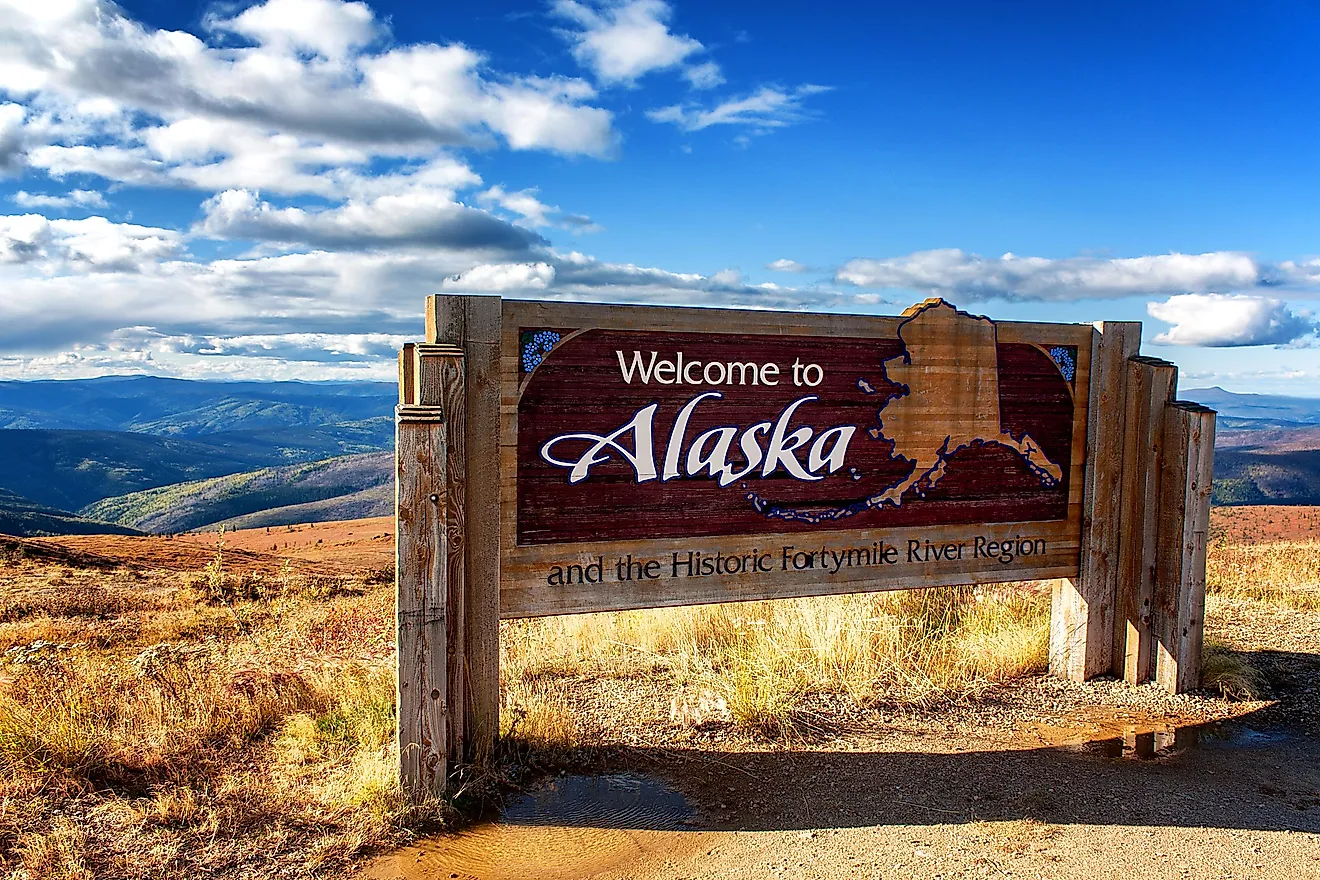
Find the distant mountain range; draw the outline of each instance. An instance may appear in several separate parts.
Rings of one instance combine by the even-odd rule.
[[[19,535],[135,531],[170,533],[218,526],[255,527],[389,514],[393,507],[393,409],[397,391],[392,383],[219,382],[139,377],[109,377],[91,380],[0,382],[0,532]],[[1320,503],[1320,400],[1273,395],[1236,394],[1219,388],[1185,390],[1181,395],[1219,411],[1214,492],[1216,503]]]
[[[130,530],[179,531],[272,508],[311,504],[295,514],[328,517],[338,510],[331,499],[377,488],[379,465],[328,465],[320,469],[321,479],[280,467],[392,450],[395,391],[393,383],[215,382],[143,377],[108,377],[88,380],[0,382],[0,487],[14,497],[0,496],[0,529],[24,534]],[[254,475],[221,488],[207,481],[250,472]],[[176,487],[145,498],[135,494],[164,487]],[[177,515],[162,513],[161,506],[180,505]],[[288,480],[293,488],[278,490],[279,482]],[[360,500],[343,509],[363,509]]]
[[[1273,426],[1286,428],[1320,424],[1320,399],[1274,395],[1233,393],[1218,387],[1180,391],[1179,397],[1197,402],[1216,410],[1219,428],[1243,428],[1254,430]]]
[[[1217,388],[1187,390],[1179,396],[1207,405],[1218,411],[1213,492],[1213,502],[1221,505],[1244,504],[1320,504],[1320,399],[1301,398],[1278,395],[1239,394]]]
[[[396,395],[394,383],[218,382],[135,376],[82,380],[0,381],[0,428],[122,431],[172,437],[214,436],[228,433],[273,435],[291,431],[295,437],[310,429],[344,430],[358,438],[364,429],[362,423],[370,423],[367,434],[378,442],[392,432],[392,409]],[[382,431],[387,422],[391,431]]]

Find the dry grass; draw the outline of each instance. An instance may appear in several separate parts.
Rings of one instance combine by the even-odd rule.
[[[222,555],[208,569],[189,573],[79,567],[53,559],[0,559],[0,878],[332,876],[364,852],[391,844],[445,815],[441,805],[410,811],[394,778],[393,596],[388,572],[336,578],[286,568],[261,575],[229,571]],[[504,755],[552,762],[592,740],[591,720],[582,714],[581,685],[614,684],[622,698],[602,712],[618,718],[649,701],[668,705],[672,720],[784,743],[810,731],[819,698],[861,707],[934,708],[1047,669],[1049,596],[1033,586],[1010,584],[552,618],[504,623],[502,645]],[[1221,538],[1212,545],[1207,579],[1214,600],[1320,610],[1320,540],[1230,543]],[[1206,683],[1228,697],[1250,698],[1259,686],[1254,672],[1233,652],[1213,642],[1207,646]]]
[[[1302,610],[1320,610],[1320,540],[1281,540],[1277,541],[1232,543],[1221,537],[1212,542],[1207,563],[1207,588],[1210,593],[1222,597],[1247,600]]]
[[[536,736],[564,744],[576,732],[570,718],[556,722],[545,687],[559,677],[667,678],[675,690],[709,693],[733,722],[769,737],[792,737],[801,701],[810,692],[844,693],[862,707],[880,704],[925,705],[973,695],[992,685],[1046,669],[1049,596],[1018,584],[990,588],[968,587],[538,619],[505,624],[501,657],[508,713],[536,718]]]
[[[1207,639],[1204,646],[1203,657],[1202,682],[1205,689],[1215,691],[1227,699],[1246,701],[1258,699],[1260,690],[1260,675],[1238,652],[1215,640]]]
[[[391,589],[375,577],[306,577],[288,568],[277,577],[229,574],[220,561],[208,571],[189,574],[66,569],[29,561],[11,561],[0,570],[0,847],[0,878],[316,876],[335,873],[357,854],[403,840],[410,828],[442,818],[442,804],[415,811],[405,804],[395,778]]]

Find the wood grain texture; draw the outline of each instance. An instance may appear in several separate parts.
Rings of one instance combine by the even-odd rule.
[[[444,793],[448,776],[447,635],[446,600],[448,569],[448,537],[445,519],[445,468],[447,453],[444,441],[444,427],[437,407],[399,406],[396,416],[396,555],[397,739],[402,787],[415,800]]]
[[[434,377],[439,384],[439,389],[421,388],[423,398],[439,400],[442,413],[446,454],[444,473],[445,566],[446,570],[444,604],[446,615],[445,651],[447,726],[448,735],[446,756],[451,766],[462,762],[468,751],[466,709],[468,703],[465,574],[466,439],[464,433],[466,407],[463,357],[459,348],[451,346],[429,345],[420,347],[422,362],[434,362],[418,373],[424,377]]]
[[[1176,395],[1177,366],[1159,359],[1136,356],[1128,360],[1128,416],[1122,488],[1121,535],[1119,550],[1119,576],[1116,606],[1114,674],[1133,684],[1152,679],[1154,658],[1151,622],[1160,495],[1159,488],[1164,452],[1164,412]]]
[[[398,363],[399,369],[399,397],[398,404],[403,405],[411,405],[416,403],[415,380],[415,345],[411,343],[405,343],[400,350]]]
[[[1215,412],[1197,404],[1177,401],[1165,407],[1164,444],[1169,453],[1161,476],[1161,503],[1152,625],[1158,641],[1154,680],[1170,693],[1183,693],[1200,687],[1204,627],[1205,573],[1213,460]]]
[[[465,760],[483,761],[490,755],[499,727],[500,505],[495,501],[499,498],[501,300],[496,296],[435,296],[427,299],[427,342],[459,346],[464,352],[465,377],[463,430],[466,476],[464,510],[465,533],[463,598],[466,684],[463,715],[467,740]]]
[[[1083,486],[1080,567],[1078,576],[1055,586],[1051,628],[1050,669],[1056,675],[1081,682],[1110,671],[1112,666],[1119,559],[1122,473],[1124,469],[1127,361],[1139,351],[1141,323],[1132,322],[1102,322],[1092,341],[1092,368],[1089,386],[1086,477]]]
[[[587,306],[509,300],[503,304],[501,352],[500,500],[502,611],[504,617],[846,592],[857,590],[1055,577],[1077,573],[1092,329],[1085,325],[996,323],[994,345],[1010,379],[969,387],[958,403],[983,402],[997,383],[1001,421],[994,442],[1007,432],[1013,443],[993,442],[959,453],[983,456],[980,470],[952,455],[937,486],[904,498],[911,511],[934,507],[939,491],[964,493],[961,506],[945,503],[944,523],[929,510],[917,529],[893,522],[858,524],[855,517],[827,524],[768,518],[744,505],[736,512],[748,520],[730,535],[691,534],[695,531],[728,531],[730,510],[712,510],[709,496],[694,504],[684,497],[667,499],[677,524],[647,516],[636,480],[615,487],[620,506],[632,502],[632,537],[619,539],[583,509],[554,510],[562,500],[545,494],[537,528],[573,530],[562,543],[519,544],[519,499],[516,479],[531,443],[519,438],[528,414],[520,411],[520,389],[537,395],[537,375],[526,383],[519,353],[520,332],[540,328],[587,330],[567,344],[589,345],[591,337],[637,330],[692,335],[683,345],[711,344],[712,334],[736,337],[742,345],[783,353],[820,340],[820,360],[833,356],[837,369],[850,371],[854,394],[858,377],[882,384],[882,357],[895,349],[901,319],[692,309]],[[1019,558],[1009,565],[981,557],[895,565],[878,572],[857,565],[830,572],[763,572],[661,581],[554,586],[546,581],[552,566],[612,564],[628,555],[671,565],[674,551],[734,555],[792,545],[844,551],[874,543],[944,538],[967,541],[966,554],[977,537],[1044,540],[1047,549],[1027,563]],[[992,491],[996,481],[1018,478],[1020,488],[1038,492],[1041,481],[1023,466],[1020,448],[1024,435],[1053,446],[1047,456],[1058,461],[1060,483],[1066,486],[1045,515],[1036,501],[1007,513]],[[1069,413],[1051,439],[1033,423],[1030,402],[1042,379],[1052,384],[1055,403]],[[617,389],[602,386],[579,396],[576,414],[593,414],[616,404]],[[1076,350],[1072,384],[1062,379],[1047,350],[1056,345]],[[788,481],[767,480],[779,497],[764,496],[778,506],[799,508]],[[857,424],[876,422],[877,400],[857,394]],[[573,356],[565,366],[584,370],[593,358]],[[945,404],[945,412],[968,425],[958,406]],[[684,480],[684,495],[702,490],[699,482]],[[840,356],[852,339],[857,357]],[[841,492],[815,501],[847,500]],[[983,489],[981,500],[966,494]],[[993,529],[976,528],[995,520]]]

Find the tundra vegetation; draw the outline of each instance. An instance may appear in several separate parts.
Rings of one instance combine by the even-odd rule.
[[[453,824],[465,809],[536,772],[595,760],[601,752],[600,718],[608,725],[650,700],[651,742],[664,743],[694,729],[740,747],[791,748],[838,724],[838,713],[937,713],[954,703],[983,701],[998,689],[1046,672],[1049,596],[1036,585],[1014,584],[537,619],[502,624],[503,740],[495,765],[466,779],[455,802],[409,807],[394,780],[393,572],[213,549],[206,565],[182,566],[168,539],[103,537],[99,557],[67,539],[3,542],[0,557],[0,878],[336,876],[367,854]],[[1223,608],[1319,608],[1320,539],[1250,539],[1222,533],[1212,541],[1210,619]],[[1208,687],[1234,697],[1252,697],[1256,674],[1223,644],[1209,644]]]

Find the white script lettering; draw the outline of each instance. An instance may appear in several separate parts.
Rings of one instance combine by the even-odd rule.
[[[769,477],[781,467],[793,478],[805,481],[816,481],[843,468],[856,426],[835,426],[817,434],[812,426],[791,427],[792,418],[802,406],[818,399],[814,394],[801,397],[785,406],[774,423],[760,422],[747,427],[723,426],[702,432],[685,451],[684,442],[693,413],[702,401],[723,399],[722,393],[708,390],[689,399],[679,410],[669,431],[662,473],[657,473],[654,422],[660,404],[653,403],[637,411],[628,422],[608,434],[570,433],[557,436],[542,444],[539,456],[548,463],[569,470],[568,483],[577,484],[588,477],[593,467],[612,460],[615,454],[633,468],[638,484],[660,478],[665,482],[680,476],[715,478],[722,488],[744,478],[760,468],[760,477]],[[560,449],[582,443],[588,444],[580,455],[565,454]],[[736,437],[742,460],[729,460]],[[638,372],[651,371],[651,365],[643,366],[638,354],[635,363]],[[806,452],[806,462],[799,455],[799,451]]]

